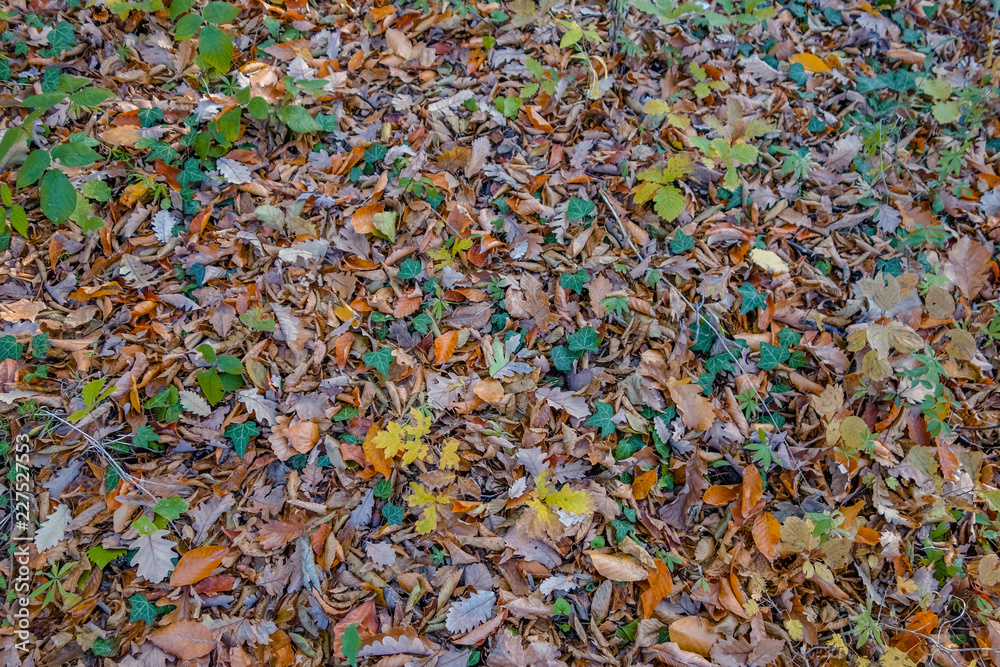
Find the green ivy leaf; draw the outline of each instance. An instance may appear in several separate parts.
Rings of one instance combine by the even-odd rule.
[[[51,169],[46,172],[41,181],[39,196],[41,210],[48,219],[57,224],[64,222],[72,215],[76,208],[77,202],[77,193],[66,175],[57,169]]]
[[[363,160],[369,164],[374,164],[384,159],[387,154],[388,148],[380,143],[377,142],[365,150]]]
[[[560,286],[566,289],[570,289],[578,294],[582,294],[582,290],[587,281],[590,280],[590,276],[585,270],[581,270],[575,273],[565,273],[560,276]]]
[[[48,333],[43,332],[39,334],[34,335],[31,340],[31,350],[32,354],[36,359],[45,356],[47,352],[51,347]]]
[[[161,443],[161,438],[152,428],[147,425],[140,425],[134,434],[132,443],[134,448],[145,449],[152,451],[158,451],[163,448],[155,446],[155,443]]]
[[[250,442],[251,438],[258,436],[260,433],[256,422],[252,420],[247,420],[246,422],[230,424],[224,432],[224,436],[229,438],[233,443],[234,449],[238,456],[243,457]]]
[[[11,335],[5,335],[0,340],[0,360],[12,359],[16,361],[21,358],[23,351],[23,345],[17,341],[15,337]]]
[[[387,377],[392,361],[395,359],[393,351],[390,347],[383,347],[379,349],[371,352],[363,356],[364,363],[369,367],[373,367],[384,376]]]
[[[784,346],[775,346],[762,341],[760,348],[760,358],[757,364],[760,369],[765,370],[773,370],[778,364],[783,363],[788,360],[790,356],[790,352],[788,348]]]
[[[184,513],[188,511],[189,505],[185,500],[176,495],[169,498],[158,501],[154,507],[154,513],[170,521],[176,520]]]
[[[382,518],[383,517],[388,525],[402,525],[405,512],[404,508],[387,502],[381,509]]]
[[[202,27],[199,39],[199,54],[204,60],[208,64],[223,73],[227,73],[230,67],[234,51],[233,39],[227,32],[213,25],[207,25]]]
[[[158,607],[151,603],[141,593],[137,593],[129,598],[130,608],[130,622],[134,623],[141,621],[151,626],[155,620],[158,614]]]
[[[16,186],[19,189],[30,185],[38,181],[49,167],[51,163],[50,157],[47,151],[36,149],[29,154],[20,168],[17,175]]]
[[[593,327],[588,326],[580,329],[568,337],[568,348],[570,352],[580,353],[589,351],[594,352],[598,352],[598,339],[596,331]]]
[[[777,339],[780,344],[791,348],[797,346],[801,341],[802,335],[788,327],[784,327],[777,333]]]
[[[610,404],[599,401],[595,401],[596,413],[590,416],[584,424],[600,428],[602,437],[606,437],[615,431],[615,425],[612,419],[615,412],[613,408]]]
[[[389,480],[382,478],[374,487],[373,492],[376,497],[385,500],[391,497],[393,490],[393,486]]]
[[[741,315],[745,315],[758,308],[765,309],[767,304],[767,295],[760,293],[750,282],[744,282],[742,286],[736,291],[743,296],[740,312]]]
[[[593,213],[595,209],[595,204],[591,201],[575,197],[570,199],[567,209],[567,216],[570,220],[577,221],[582,220]]]
[[[670,243],[671,252],[676,255],[685,252],[694,248],[694,241],[693,237],[686,235],[679,227],[675,232],[674,236]]]
[[[422,270],[422,266],[420,262],[412,258],[407,258],[401,265],[398,273],[398,277],[403,280],[407,280],[415,278],[419,275]]]
[[[549,351],[553,364],[558,371],[567,372],[572,369],[573,364],[577,359],[579,355],[574,355],[569,352],[565,346],[555,346]]]

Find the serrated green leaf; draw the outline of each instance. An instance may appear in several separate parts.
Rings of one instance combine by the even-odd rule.
[[[100,569],[106,567],[108,563],[126,554],[127,549],[107,549],[100,545],[96,545],[85,552],[89,561]]]
[[[104,203],[110,200],[112,196],[112,192],[110,187],[104,180],[93,180],[85,182],[81,187],[81,193],[84,197]]]
[[[217,360],[216,365],[218,369],[224,373],[231,374],[241,374],[245,372],[244,367],[239,358],[233,355],[220,355]]]
[[[240,315],[239,319],[243,324],[257,331],[266,332],[273,332],[277,329],[275,319],[263,317],[260,307],[255,307]]]
[[[219,25],[231,23],[241,11],[239,7],[233,5],[225,2],[217,1],[211,1],[203,8],[202,13],[204,20],[209,23]]]
[[[22,101],[22,105],[28,108],[40,110],[48,110],[68,97],[66,92],[57,90],[52,92],[33,95],[28,96]]]
[[[653,197],[654,209],[659,216],[668,221],[673,221],[684,211],[685,201],[685,196],[679,188],[672,186],[661,186]]]

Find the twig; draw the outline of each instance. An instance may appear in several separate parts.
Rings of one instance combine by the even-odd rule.
[[[625,227],[618,215],[616,210],[609,197],[602,186],[599,186],[599,193],[605,202],[619,226],[625,238],[628,242],[631,248],[641,260],[645,259],[636,247],[632,241],[631,236]]]

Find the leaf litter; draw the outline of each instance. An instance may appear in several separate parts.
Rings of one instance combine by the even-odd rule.
[[[995,250],[1000,212],[996,7],[984,2],[920,4],[743,0],[677,4],[666,0],[340,3],[99,2],[14,3],[0,11],[0,95],[7,110],[0,139],[0,398],[9,480],[33,493],[29,649],[3,639],[8,664],[181,664],[579,665],[972,664],[997,659],[1000,508],[993,443],[1000,421],[994,374],[1000,336]],[[10,501],[0,509],[9,538],[29,534]],[[15,572],[8,558],[0,569],[13,611]]]

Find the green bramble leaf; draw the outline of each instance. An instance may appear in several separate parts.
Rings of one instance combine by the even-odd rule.
[[[227,73],[230,67],[234,52],[233,38],[225,31],[213,25],[204,25],[201,30],[198,42],[198,50],[201,57],[207,64],[223,73]]]
[[[238,456],[243,457],[250,441],[254,437],[260,434],[256,421],[250,420],[245,421],[247,422],[230,424],[224,432],[224,436],[229,438],[233,443],[234,449]]]
[[[24,161],[18,172],[16,182],[16,188],[22,188],[28,186],[38,181],[49,167],[51,162],[48,151],[37,149],[31,152]]]
[[[217,1],[211,1],[202,9],[202,14],[206,22],[218,25],[228,24],[232,22],[240,12],[240,8],[225,2]]]
[[[278,109],[277,114],[278,118],[290,129],[294,132],[301,133],[305,133],[322,131],[322,127],[319,124],[309,113],[305,108],[299,105],[292,104]]]
[[[600,428],[602,437],[606,437],[615,431],[615,425],[612,420],[615,412],[613,408],[610,404],[599,401],[595,401],[596,413],[590,416],[584,424]]]
[[[57,224],[64,222],[74,213],[77,205],[77,192],[66,175],[57,169],[49,169],[42,178],[39,191],[39,201],[42,211],[48,219]]]

